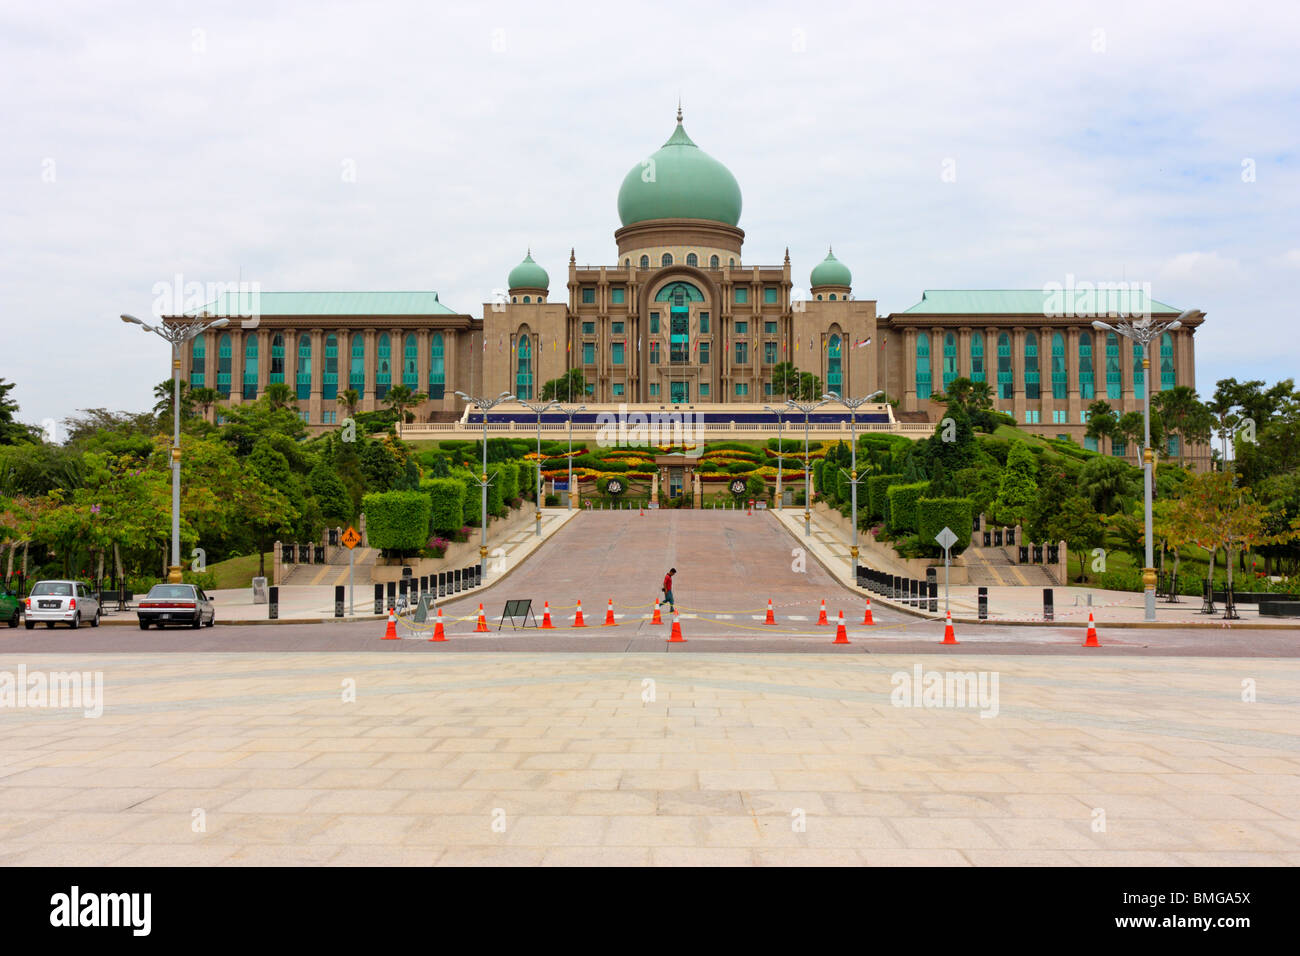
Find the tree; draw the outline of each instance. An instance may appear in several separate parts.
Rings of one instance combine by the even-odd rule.
[[[219,394],[215,389],[207,387],[190,388],[189,395],[191,402],[201,410],[205,421],[212,408],[216,405],[220,398]]]
[[[774,365],[772,373],[772,384],[773,396],[785,398],[797,397],[800,393],[800,374],[792,362],[787,361]]]
[[[1221,469],[1227,469],[1228,439],[1234,435],[1241,421],[1241,417],[1236,411],[1238,406],[1237,395],[1240,387],[1234,377],[1217,381],[1214,396],[1204,404],[1212,422],[1213,434],[1221,440]]]
[[[353,516],[352,500],[345,485],[334,470],[322,459],[311,470],[308,480],[313,496],[317,499],[323,517],[327,520],[343,523],[350,522]]]
[[[362,397],[359,391],[355,389],[350,388],[342,391],[338,394],[337,399],[338,404],[342,406],[346,417],[355,417],[361,401]]]
[[[1108,515],[1123,510],[1130,501],[1141,493],[1138,475],[1131,466],[1116,458],[1097,456],[1088,460],[1080,470],[1077,482],[1078,490],[1099,514]]]
[[[39,441],[39,430],[34,427],[17,422],[14,416],[20,409],[19,405],[9,397],[9,392],[17,385],[5,381],[3,377],[0,377],[0,445],[30,444]]]
[[[1118,427],[1118,416],[1106,400],[1096,400],[1089,405],[1088,412],[1088,421],[1085,434],[1098,441],[1098,450],[1103,453],[1106,451],[1106,440],[1111,439],[1113,449],[1113,439]]]
[[[158,427],[163,430],[171,430],[174,413],[173,403],[175,394],[175,380],[170,378],[155,386],[154,391],[155,402],[153,412],[158,421]],[[193,400],[188,382],[183,380],[180,383],[180,417],[183,422],[193,416]]]
[[[262,397],[271,410],[284,410],[296,405],[296,396],[293,390],[284,382],[268,384]]]
[[[1080,562],[1080,582],[1084,577],[1084,560],[1087,553],[1103,544],[1104,538],[1103,527],[1099,517],[1085,498],[1080,495],[1072,495],[1065,500],[1060,509],[1048,522],[1045,529],[1049,541],[1065,541],[1069,550],[1077,554]]]
[[[556,400],[566,402],[581,400],[585,393],[586,384],[581,368],[572,368],[564,375],[558,378],[550,380],[543,384],[539,396],[540,401],[547,401]]]
[[[809,372],[800,372],[800,401],[814,401],[820,398],[823,393],[822,383],[819,377]]]
[[[415,420],[411,410],[417,407],[427,399],[427,394],[419,392],[404,384],[400,384],[392,387],[384,398],[384,403],[396,414],[398,422],[409,422]]]
[[[963,410],[969,419],[977,413],[993,409],[992,387],[986,382],[976,382],[966,377],[958,377],[949,383],[944,393],[934,396],[934,400],[947,403],[949,415],[957,409]]]
[[[1033,454],[1023,440],[1018,439],[1011,443],[994,507],[995,520],[1009,525],[1020,524],[1029,517],[1038,495],[1037,464]]]
[[[1288,529],[1281,534],[1270,534],[1267,526],[1268,516],[1266,508],[1255,500],[1248,489],[1234,487],[1232,476],[1224,472],[1205,472],[1193,476],[1188,482],[1181,503],[1180,520],[1185,521],[1188,537],[1208,552],[1221,547],[1225,550],[1227,570],[1227,587],[1232,587],[1232,556],[1234,548],[1245,548],[1295,539],[1295,531]],[[1213,562],[1211,557],[1210,572],[1212,582]]]
[[[1178,463],[1182,464],[1187,443],[1208,442],[1213,425],[1212,416],[1199,399],[1195,390],[1188,386],[1177,386],[1171,389],[1161,391],[1152,396],[1153,409],[1158,410],[1167,430],[1179,435],[1178,450]]]

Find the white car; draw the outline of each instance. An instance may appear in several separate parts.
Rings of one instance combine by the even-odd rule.
[[[86,583],[68,580],[37,581],[25,602],[24,621],[26,629],[33,629],[37,623],[44,623],[47,628],[52,628],[59,623],[67,624],[72,628],[77,628],[84,622],[98,628],[100,621],[100,605],[98,599]]]

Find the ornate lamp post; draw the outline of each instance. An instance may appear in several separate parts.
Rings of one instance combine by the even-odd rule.
[[[782,497],[783,493],[783,455],[782,438],[784,417],[793,413],[789,408],[776,409],[764,404],[763,409],[777,416],[778,424],[778,471],[776,493],[776,506],[778,510],[782,509],[783,503]]]
[[[1201,313],[1195,309],[1188,309],[1168,323],[1156,323],[1149,315],[1135,319],[1119,321],[1114,325],[1098,320],[1092,322],[1093,327],[1101,331],[1114,332],[1138,343],[1142,346],[1144,439],[1143,462],[1144,487],[1145,565],[1142,572],[1144,589],[1145,622],[1156,621],[1156,575],[1153,556],[1153,523],[1152,510],[1154,458],[1150,441],[1150,344],[1165,332],[1179,328],[1184,320]]]
[[[472,397],[461,391],[455,391],[456,395],[481,410],[483,419],[483,445],[482,470],[480,479],[481,493],[481,543],[480,550],[481,572],[485,580],[487,573],[487,526],[488,522],[487,507],[487,498],[489,482],[487,471],[487,414],[490,409],[503,402],[516,400],[514,396],[508,392],[502,392],[498,397],[491,399],[484,397]]]
[[[883,390],[878,390],[865,397],[852,399],[843,398],[836,392],[828,392],[823,397],[823,401],[838,402],[851,411],[851,511],[852,520],[851,570],[853,581],[857,581],[858,558],[859,550],[858,544],[857,495],[858,476],[856,468],[856,443],[855,422],[857,409],[875,398],[884,394]]]
[[[171,564],[168,571],[168,583],[182,583],[182,572],[180,554],[180,481],[181,459],[180,432],[180,392],[181,350],[184,345],[209,329],[226,327],[230,320],[226,318],[211,320],[204,318],[189,319],[159,326],[152,326],[129,314],[122,314],[120,318],[123,322],[140,326],[144,330],[158,335],[172,345],[172,363],[174,430],[171,454],[172,484],[171,547]]]
[[[574,506],[574,493],[572,471],[572,438],[573,418],[576,414],[586,410],[585,405],[567,408],[557,404],[555,409],[568,418],[568,454],[567,458],[568,466],[568,505],[571,510]]]
[[[541,537],[542,499],[541,459],[540,444],[540,431],[541,417],[544,412],[556,407],[559,403],[555,401],[551,401],[544,404],[540,403],[531,403],[520,400],[521,404],[537,414],[537,455],[536,472],[537,476],[535,501],[536,507],[536,536]]]
[[[811,537],[811,513],[809,453],[809,417],[812,411],[828,403],[825,399],[815,403],[802,403],[788,398],[786,405],[794,411],[799,411],[805,415],[805,449],[804,462],[805,492],[805,537]]]

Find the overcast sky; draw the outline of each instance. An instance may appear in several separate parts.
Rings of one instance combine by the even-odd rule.
[[[1205,396],[1219,377],[1276,379],[1296,375],[1300,239],[1300,14],[1295,2],[830,4],[798,3],[485,4],[276,2],[210,4],[7,2],[0,9],[0,299],[4,325],[0,376],[15,382],[22,420],[60,419],[82,407],[149,408],[153,386],[169,375],[166,344],[118,321],[118,313],[151,314],[156,283],[258,281],[264,291],[436,289],[445,304],[476,316],[529,246],[562,296],[570,246],[581,264],[614,264],[617,190],[625,173],[670,136],[679,94],[693,141],[731,169],[743,190],[746,263],[778,264],[788,245],[799,285],[830,245],[854,273],[854,292],[886,313],[911,307],[926,288],[1037,288],[1067,279],[1148,282],[1156,299],[1208,313],[1197,339],[1197,384]]]

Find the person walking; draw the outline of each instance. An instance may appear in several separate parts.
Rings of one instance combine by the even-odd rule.
[[[669,605],[670,609],[675,612],[675,606],[673,590],[673,579],[676,573],[676,569],[672,568],[666,574],[663,581],[662,587],[664,595],[664,601]]]

